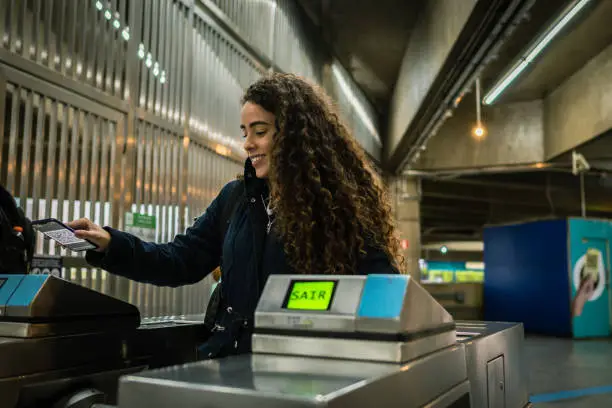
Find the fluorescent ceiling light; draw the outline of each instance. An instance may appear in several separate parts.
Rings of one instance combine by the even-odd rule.
[[[504,91],[525,69],[529,64],[533,62],[536,58],[545,48],[558,34],[591,0],[578,0],[568,7],[556,22],[530,47],[525,54],[514,66],[510,71],[505,74],[485,96],[483,103],[487,105],[492,104]]]
[[[332,71],[338,82],[342,91],[357,114],[362,123],[379,144],[382,143],[375,125],[363,106],[360,102],[359,99],[352,90],[351,87],[345,78],[342,71],[335,61],[332,65]]]

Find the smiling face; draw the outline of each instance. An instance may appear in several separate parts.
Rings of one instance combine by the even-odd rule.
[[[275,121],[275,115],[267,111],[260,106],[250,102],[246,102],[243,106],[241,112],[241,129],[243,133],[244,141],[244,147],[256,172],[257,178],[267,178],[269,173],[270,165],[270,158],[273,137],[276,132]]]

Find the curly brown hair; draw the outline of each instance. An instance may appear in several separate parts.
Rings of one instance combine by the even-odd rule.
[[[271,151],[269,181],[272,201],[276,217],[275,227],[284,243],[284,249],[290,264],[297,273],[356,274],[359,259],[365,254],[367,246],[383,249],[395,267],[400,269],[399,242],[396,237],[391,215],[391,210],[383,184],[349,130],[340,118],[334,105],[322,89],[295,75],[277,73],[259,79],[247,89],[241,101],[255,103],[276,116],[276,130]]]

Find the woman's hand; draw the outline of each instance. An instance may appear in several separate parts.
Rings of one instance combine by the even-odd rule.
[[[109,233],[101,227],[95,224],[85,217],[77,220],[66,223],[66,225],[75,230],[75,235],[79,238],[85,239],[90,241],[98,246],[97,252],[104,252],[108,247],[112,238]]]

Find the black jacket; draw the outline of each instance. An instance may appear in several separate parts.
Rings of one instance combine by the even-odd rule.
[[[136,281],[174,287],[198,282],[220,265],[222,272],[222,295],[223,311],[219,313],[217,329],[200,350],[204,357],[215,357],[246,352],[250,351],[250,339],[255,308],[267,277],[271,274],[289,274],[294,273],[287,263],[282,244],[273,233],[266,234],[268,219],[262,198],[269,196],[265,180],[257,179],[253,168],[247,159],[245,167],[244,180],[235,180],[227,184],[207,209],[184,234],[177,235],[173,242],[165,244],[146,243],[130,234],[105,227],[111,236],[111,242],[105,254],[89,251],[86,259],[92,265]],[[384,252],[377,249],[366,249],[367,253],[358,266],[358,274],[388,273],[397,273]],[[231,205],[235,208],[222,242],[223,233],[220,218],[225,205]],[[227,203],[228,197],[237,184],[244,182],[244,193],[238,203]]]

